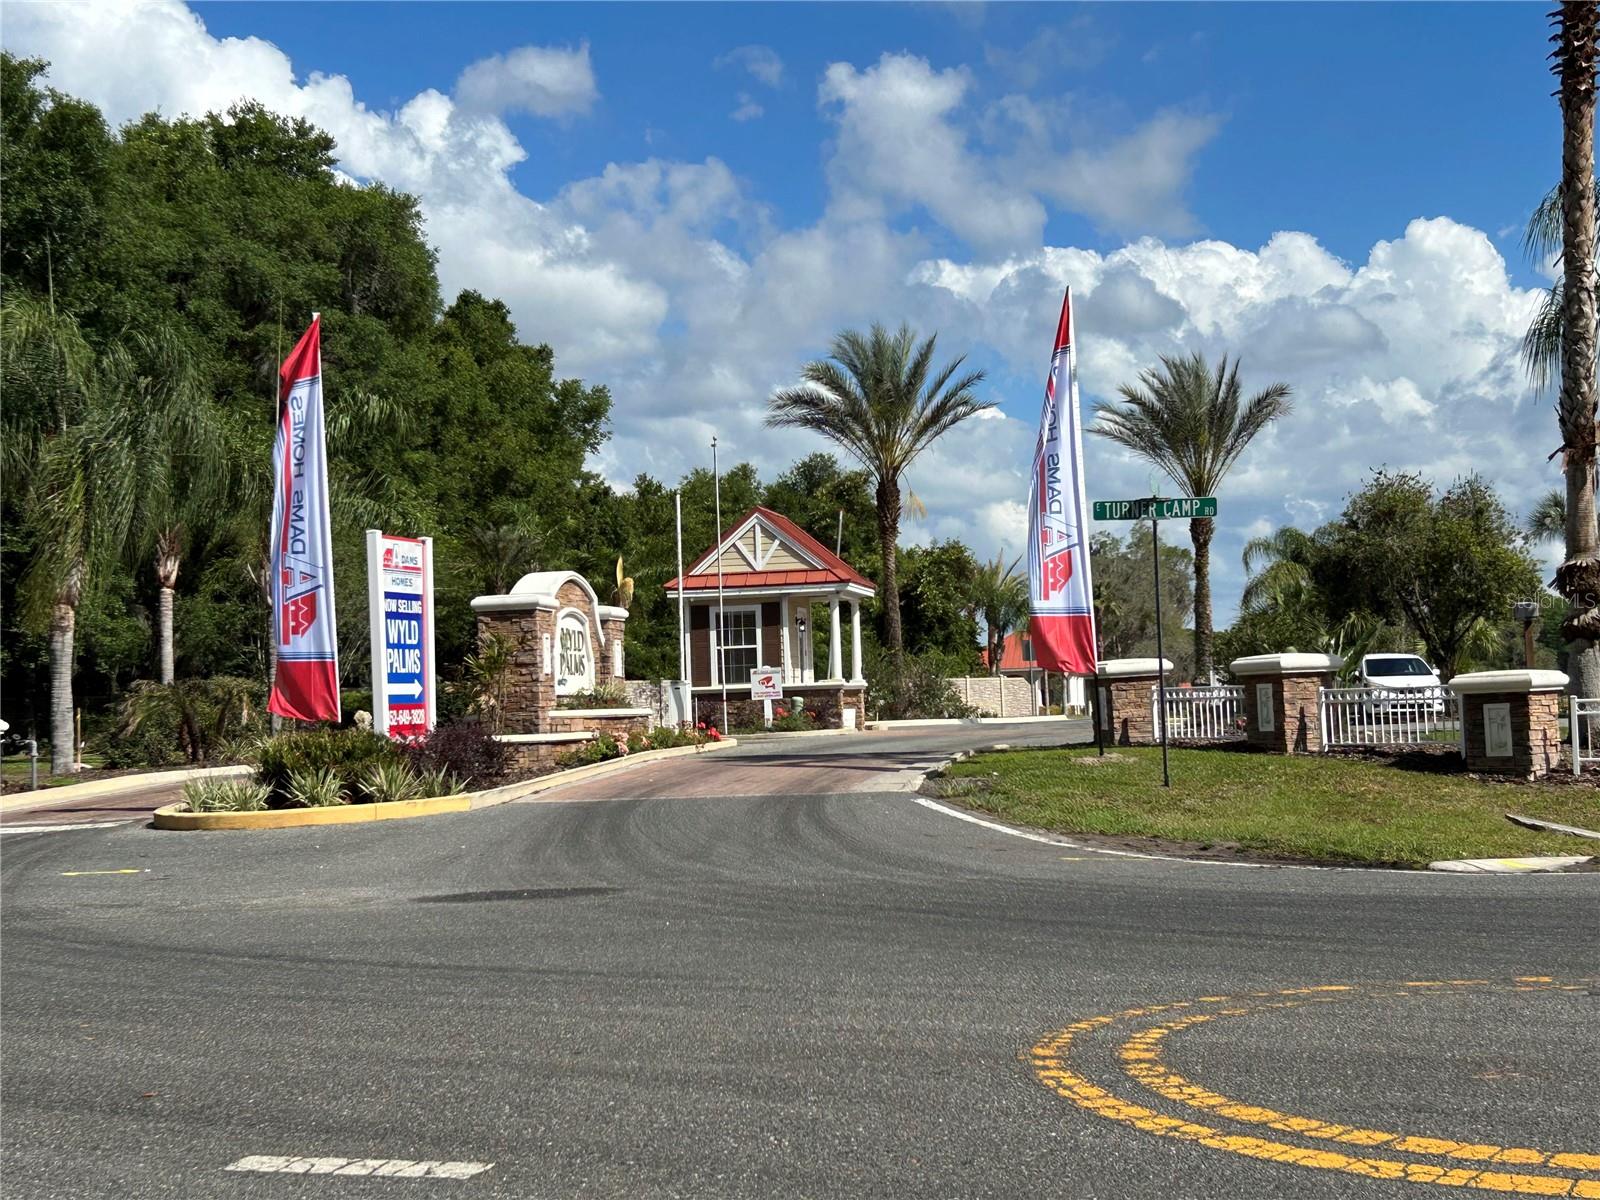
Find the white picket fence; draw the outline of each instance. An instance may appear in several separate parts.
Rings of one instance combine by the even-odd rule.
[[[1571,741],[1572,767],[1574,774],[1582,774],[1584,762],[1592,764],[1600,761],[1600,699],[1572,697],[1569,701],[1569,733]]]
[[[1165,714],[1161,711],[1160,688],[1151,689],[1151,709],[1155,734],[1159,739],[1164,722],[1170,738],[1193,740],[1223,740],[1242,736],[1244,729],[1244,687],[1221,685],[1212,687],[1181,688],[1168,686],[1165,690]]]
[[[1319,693],[1319,716],[1324,747],[1414,745],[1459,742],[1461,731],[1458,697],[1447,687],[1432,687],[1401,691],[1368,687],[1360,688],[1322,688]]]

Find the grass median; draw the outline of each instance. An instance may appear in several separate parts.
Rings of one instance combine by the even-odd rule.
[[[1091,749],[986,753],[952,766],[944,777],[930,782],[936,795],[1021,825],[1060,832],[1151,839],[1205,852],[1314,862],[1422,867],[1438,859],[1600,854],[1600,842],[1568,835],[1539,833],[1513,825],[1503,815],[1508,811],[1590,829],[1600,825],[1600,791],[1590,787],[1497,783],[1334,756],[1283,756],[1211,750],[1171,750],[1172,788],[1162,789],[1160,749],[1118,748],[1099,761]]]

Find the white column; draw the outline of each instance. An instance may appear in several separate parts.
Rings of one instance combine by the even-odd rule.
[[[842,679],[841,624],[839,606],[839,599],[836,594],[829,599],[830,627],[830,635],[828,665],[828,679],[833,680]]]
[[[785,683],[792,683],[796,681],[793,672],[793,657],[791,645],[793,630],[793,624],[787,596],[780,600],[780,665]]]
[[[852,682],[863,682],[861,616],[861,605],[859,599],[852,601]]]

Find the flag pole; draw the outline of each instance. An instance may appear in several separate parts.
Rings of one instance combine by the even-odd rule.
[[[721,689],[722,711],[722,730],[724,734],[728,733],[728,709],[725,650],[724,591],[722,556],[723,532],[720,515],[720,477],[718,465],[718,440],[714,435],[710,443],[713,453],[715,515],[717,530],[716,546],[718,590],[718,617],[716,635],[718,658],[718,673]]]
[[[680,680],[688,681],[687,650],[687,637],[685,629],[685,608],[683,571],[681,489],[675,492],[676,542],[678,587],[678,641],[680,668],[679,675]]]

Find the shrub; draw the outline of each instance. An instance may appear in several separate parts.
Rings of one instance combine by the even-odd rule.
[[[401,762],[403,755],[400,745],[379,734],[351,729],[322,729],[283,735],[261,741],[257,753],[257,780],[266,785],[277,795],[287,799],[291,776],[320,772],[330,773],[338,780],[352,783],[364,777],[372,765],[381,762]]]
[[[280,794],[289,807],[326,807],[347,803],[344,784],[339,775],[332,768],[324,767],[292,772]]]
[[[266,786],[249,779],[215,778],[188,781],[184,786],[183,795],[189,811],[199,813],[260,811],[267,808],[270,792]]]
[[[703,730],[686,726],[681,728],[660,725],[651,731],[631,733],[625,740],[606,735],[601,735],[556,758],[556,767],[563,769],[595,763],[644,751],[701,745],[720,740],[720,735],[714,730]]]
[[[457,795],[465,791],[465,785],[457,777],[443,771],[420,772],[419,778],[422,797],[429,798]]]
[[[625,684],[621,681],[611,680],[597,684],[594,688],[564,697],[557,703],[557,708],[596,709],[628,707],[628,696]]]
[[[383,803],[403,801],[432,795],[425,791],[423,776],[403,761],[377,761],[370,765],[360,783],[360,794],[368,803]]]
[[[196,763],[216,761],[224,748],[265,727],[262,687],[257,681],[227,676],[184,680],[165,685],[148,681],[135,682],[121,706],[116,734],[107,741],[107,765],[142,765],[159,766],[180,760]]]
[[[962,702],[948,677],[954,664],[937,654],[895,656],[885,653],[875,662],[869,675],[868,708],[873,719],[932,719],[973,717],[978,710]]]
[[[436,726],[426,737],[403,744],[403,753],[407,762],[418,772],[446,773],[464,785],[487,785],[504,775],[510,757],[506,745],[496,740],[482,723],[471,720]]]

